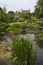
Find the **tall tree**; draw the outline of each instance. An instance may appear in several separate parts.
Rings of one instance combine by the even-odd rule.
[[[3,10],[0,6],[0,22],[2,17],[3,11]]]
[[[0,21],[4,22],[8,22],[9,21],[9,17],[7,13],[6,12],[6,8],[5,7],[3,8],[0,7]]]
[[[3,10],[3,12],[7,13],[6,12],[6,7],[4,5]]]
[[[14,21],[14,12],[13,11],[9,11],[8,14],[9,14],[9,18],[11,22]]]
[[[35,8],[35,11],[36,17],[41,18],[43,17],[43,0],[38,0],[37,4]]]
[[[0,6],[0,37],[4,34],[6,33],[8,26],[9,18],[7,12],[6,14],[4,10],[3,12],[3,10]]]

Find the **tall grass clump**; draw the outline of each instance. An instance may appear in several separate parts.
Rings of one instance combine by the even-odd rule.
[[[32,42],[28,41],[30,40],[23,39],[23,38],[19,40],[18,38],[13,38],[12,51],[12,57],[13,61],[15,64],[16,65],[33,65],[35,61],[36,56],[33,46]]]

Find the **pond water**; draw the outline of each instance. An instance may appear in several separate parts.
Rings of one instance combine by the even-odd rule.
[[[36,40],[35,42],[35,35],[33,34],[28,34],[26,35],[19,35],[19,38],[23,38],[21,37],[28,39],[33,42],[35,50],[36,50],[37,54],[36,63],[35,61],[36,65],[43,65],[43,40],[37,40],[39,41]]]
[[[24,38],[28,39],[33,42],[34,46],[35,49],[37,53],[36,64],[37,65],[43,65],[43,41],[38,40],[41,42],[39,42],[35,41],[35,35],[33,34],[27,34],[25,35],[19,35],[18,37],[19,39],[23,37]],[[7,39],[8,44],[12,43],[11,42],[11,39],[7,36],[5,36],[6,41]]]

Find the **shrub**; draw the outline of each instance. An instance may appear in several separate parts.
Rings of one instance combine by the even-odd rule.
[[[8,30],[10,33],[11,31],[17,34],[20,34],[22,30],[20,27],[21,26],[17,24],[13,24],[15,25],[9,27]]]
[[[24,19],[22,18],[20,18],[16,21],[20,22],[24,22]]]
[[[19,40],[20,39],[14,38],[13,39],[12,51],[12,55],[13,61],[15,64],[16,65],[33,65],[33,64],[35,60],[36,55],[33,49],[33,45],[29,40],[23,39],[23,38]]]

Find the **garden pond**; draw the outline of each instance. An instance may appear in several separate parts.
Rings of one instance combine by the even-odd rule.
[[[31,34],[21,35],[22,34],[18,35],[20,36],[16,35],[19,39],[23,37],[23,38],[31,41],[32,43],[33,41],[33,45],[35,50],[37,54],[37,56],[35,64],[38,65],[43,65],[43,40],[38,40],[37,42],[36,37],[36,35],[35,34]],[[0,42],[2,43],[1,44],[5,42],[5,44],[10,45],[12,44],[12,42],[9,36],[4,36],[4,40]],[[14,34],[14,36],[15,36],[15,35]]]

